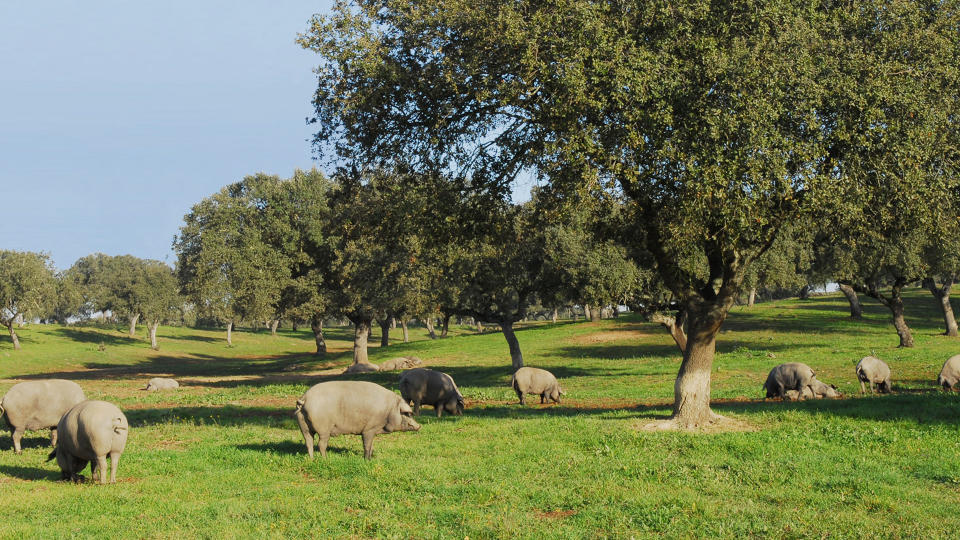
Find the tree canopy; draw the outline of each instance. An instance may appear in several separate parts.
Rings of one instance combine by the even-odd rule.
[[[35,317],[46,316],[55,307],[57,298],[57,284],[54,271],[47,255],[38,253],[7,250],[0,250],[0,322],[7,328],[15,350],[20,350],[21,348],[14,326],[19,322],[25,322]]]

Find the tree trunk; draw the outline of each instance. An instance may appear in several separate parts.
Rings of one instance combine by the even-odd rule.
[[[505,319],[500,322],[504,335],[509,346],[513,370],[515,371],[524,366],[522,354],[519,343],[513,329],[513,321]]]
[[[756,294],[757,290],[756,287],[752,287],[749,292],[748,299],[748,307],[753,307],[755,304]]]
[[[902,298],[898,295],[890,301],[892,302],[891,310],[893,314],[893,321],[899,337],[900,341],[899,347],[913,347],[914,343],[911,332],[904,319],[904,312]]]
[[[232,346],[232,333],[234,325],[234,323],[232,320],[228,322],[227,327],[227,340],[228,346]]]
[[[354,364],[364,363],[369,364],[367,346],[368,340],[371,330],[371,319],[358,319],[355,323],[355,336],[353,350],[353,356]]]
[[[923,286],[929,289],[933,295],[937,300],[943,315],[945,324],[945,330],[944,335],[952,337],[958,337],[958,329],[956,320],[950,300],[950,293],[956,276],[949,276],[945,279],[942,287],[938,287],[934,279],[931,276],[923,280]]]
[[[397,320],[395,317],[391,317],[391,329],[396,329],[397,327]]]
[[[584,303],[583,308],[585,320],[590,320],[592,319],[590,306]]]
[[[409,340],[409,336],[407,323],[406,319],[401,319],[401,323],[403,338],[403,342],[408,344]]]
[[[129,316],[129,337],[136,337],[136,328],[140,315],[139,313]]]
[[[620,314],[619,309],[619,304],[614,304],[611,308],[611,314],[613,318],[619,318]]]
[[[680,427],[696,427],[716,421],[721,418],[710,410],[711,375],[712,365],[715,353],[715,338],[733,301],[731,297],[728,301],[704,302],[692,309],[686,310],[688,330],[686,346],[682,363],[675,384],[675,396],[674,411],[671,422]]]
[[[810,285],[804,285],[801,289],[799,293],[799,298],[802,299],[809,299],[812,288]]]
[[[156,333],[159,325],[159,321],[149,323],[148,329],[149,327],[149,336],[152,350],[158,350],[158,346],[157,342]]]
[[[847,298],[850,306],[850,317],[858,320],[862,318],[863,309],[856,292],[850,284],[838,283],[839,288]]]
[[[438,339],[434,329],[434,323],[432,315],[425,318],[424,321],[426,328],[427,328],[430,339]]]
[[[444,314],[442,321],[441,332],[440,339],[447,338],[448,334],[449,323],[451,316],[450,314]]]
[[[558,309],[555,307],[552,311],[551,315],[552,323],[555,324],[558,322]]]
[[[277,329],[279,325],[279,319],[275,319],[271,321],[270,326],[271,335],[276,336]]]
[[[296,318],[291,321],[291,327],[293,332],[297,332],[299,328],[299,322]]]
[[[389,316],[380,321],[381,335],[381,347],[385,347],[389,346],[389,335],[391,327],[394,323],[394,317]]]
[[[602,316],[602,307],[593,307],[585,306],[585,310],[589,308],[589,317],[592,322],[597,322],[601,320]]]
[[[315,337],[316,349],[315,356],[322,356],[326,354],[327,350],[323,334],[322,317],[316,315],[311,318],[311,329],[313,332]]]
[[[478,333],[482,333],[481,334],[484,332],[484,328],[482,323],[478,318],[476,321],[476,326]]]
[[[14,328],[14,320],[11,318],[10,322],[7,325],[8,330],[12,340],[14,346],[14,350],[21,350],[20,343]]]

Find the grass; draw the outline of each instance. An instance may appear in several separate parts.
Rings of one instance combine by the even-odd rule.
[[[641,427],[669,415],[679,354],[662,328],[629,316],[606,321],[532,325],[517,332],[528,363],[557,373],[568,395],[561,406],[518,406],[509,387],[509,356],[502,335],[456,328],[451,339],[428,341],[422,329],[413,329],[414,342],[370,349],[371,362],[412,354],[455,377],[468,402],[465,416],[437,420],[427,408],[420,432],[377,436],[373,461],[364,462],[359,436],[333,437],[328,458],[310,462],[291,412],[296,399],[312,384],[336,375],[350,361],[348,328],[327,331],[333,354],[316,359],[310,332],[234,333],[234,347],[227,348],[222,332],[161,327],[159,351],[150,351],[143,335],[131,340],[121,328],[30,326],[20,330],[23,351],[14,352],[8,340],[0,340],[0,394],[19,380],[57,376],[77,380],[90,396],[118,403],[131,421],[131,435],[114,486],[61,483],[43,432],[28,432],[23,455],[13,455],[9,435],[0,435],[0,537],[398,537],[628,537],[633,536],[952,537],[960,522],[956,507],[960,494],[960,395],[937,390],[934,381],[944,359],[960,351],[960,340],[939,336],[942,321],[929,294],[917,289],[907,295],[908,322],[914,330],[916,348],[900,349],[886,308],[866,301],[866,320],[851,321],[842,295],[774,302],[734,308],[719,338],[713,377],[713,408],[752,427],[748,431],[717,433],[654,433]],[[796,402],[763,401],[761,385],[772,365],[803,361],[846,393],[843,399]],[[894,373],[894,395],[860,396],[853,365],[868,353],[888,361]],[[150,376],[174,376],[184,385],[178,392],[148,393],[139,390]],[[396,372],[356,376],[396,389]]]

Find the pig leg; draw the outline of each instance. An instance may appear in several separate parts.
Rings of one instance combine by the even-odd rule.
[[[118,464],[120,458],[121,452],[111,452],[110,455],[111,462],[110,483],[116,483],[116,475]]]
[[[442,417],[442,412],[445,405],[438,402],[435,406],[435,411],[437,419]]]
[[[21,441],[24,434],[25,429],[21,427],[16,427],[12,432],[12,437],[14,448],[16,454],[22,454]]]
[[[374,437],[376,433],[375,431],[366,431],[361,434],[363,442],[364,450],[364,458],[369,461],[372,457]]]
[[[58,433],[56,427],[52,427],[54,428],[51,428],[51,445],[52,447],[56,447],[57,442],[58,438]]]
[[[329,439],[330,435],[327,433],[322,434],[318,433],[317,436],[318,440],[317,442],[322,459],[325,458]]]
[[[540,394],[541,405],[546,403],[546,392],[544,392]]]
[[[302,413],[299,410],[295,415],[302,432],[307,449],[309,459],[313,459],[314,455],[314,437]]]
[[[520,405],[524,405],[524,396],[523,392],[518,389],[515,388],[515,391],[519,399],[519,401]]]
[[[102,456],[97,456],[96,461],[96,470],[99,474],[99,484],[107,484],[107,472],[106,455]],[[97,477],[97,474],[92,475]]]
[[[421,403],[420,398],[416,398],[412,401],[414,402],[413,408],[413,412],[415,416],[419,416],[420,415]]]
[[[873,381],[871,380],[870,384],[871,394],[875,394],[876,392],[875,385]]]
[[[865,385],[863,381],[861,379],[860,383],[861,389],[861,394],[865,393]],[[871,383],[871,387],[872,389],[872,385]]]

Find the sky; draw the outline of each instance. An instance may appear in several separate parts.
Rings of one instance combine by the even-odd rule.
[[[312,14],[327,12],[332,1],[214,1],[208,0],[149,2],[99,0],[95,2],[6,0],[0,1],[0,249],[45,252],[62,271],[87,254],[129,255],[175,263],[171,244],[191,206],[228,184],[260,171],[289,178],[294,169],[315,167],[309,141],[311,129],[304,121],[312,112],[310,100],[316,85],[316,56],[295,44],[296,34],[305,30]]]

